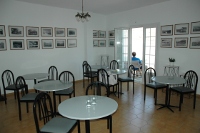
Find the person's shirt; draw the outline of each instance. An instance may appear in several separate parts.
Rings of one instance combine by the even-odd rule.
[[[141,64],[141,60],[140,59],[136,57],[132,57],[132,61],[139,61],[140,65]]]

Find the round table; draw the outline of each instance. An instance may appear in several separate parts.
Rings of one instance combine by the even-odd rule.
[[[31,74],[26,74],[21,76],[26,80],[34,80],[34,84],[38,83],[37,82],[36,80],[38,79],[42,79],[47,77],[50,75],[47,73],[29,73]]]

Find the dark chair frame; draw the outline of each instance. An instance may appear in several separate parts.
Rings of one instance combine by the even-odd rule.
[[[110,63],[110,69],[114,70],[115,69],[119,69],[119,64],[116,60],[112,60]]]
[[[56,67],[54,66],[50,66],[48,70],[48,75],[49,73],[48,79],[46,79],[38,81],[38,83],[41,82],[52,80],[58,80],[58,71]]]

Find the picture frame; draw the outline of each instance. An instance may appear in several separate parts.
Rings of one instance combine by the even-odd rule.
[[[30,50],[40,49],[40,43],[39,39],[27,39],[26,41],[27,45],[27,49]]]
[[[26,26],[26,36],[29,37],[39,37],[39,27],[36,27]]]
[[[180,24],[175,24],[174,29],[174,35],[184,35],[189,33],[189,23],[182,23]]]
[[[76,37],[77,35],[77,29],[75,28],[67,28],[67,36],[70,37]]]
[[[24,50],[25,48],[24,43],[24,39],[10,39],[10,50]]]
[[[24,37],[24,27],[22,26],[8,26],[9,34],[10,37]]]
[[[165,26],[161,26],[161,36],[169,36],[173,35],[173,25],[163,25]]]
[[[97,30],[93,30],[93,38],[98,38],[99,36],[99,31]]]
[[[99,43],[98,40],[93,40],[93,47],[98,47]]]
[[[99,34],[99,38],[106,38],[106,31],[99,31],[98,36]]]
[[[5,26],[6,25],[0,25],[0,37],[6,37]]]
[[[177,48],[187,48],[188,46],[188,37],[182,37],[178,38],[175,38],[174,41],[174,47]]]
[[[43,49],[53,49],[54,48],[54,44],[53,39],[43,39],[41,40],[42,48]]]
[[[55,27],[54,33],[55,31],[55,37],[65,37],[65,28],[59,28]]]
[[[192,22],[191,25],[191,34],[200,34],[200,21],[196,21],[198,22]]]
[[[160,47],[165,48],[172,48],[172,38],[161,38],[161,43]]]
[[[189,48],[192,49],[200,49],[200,36],[198,37],[190,37],[190,44]]]
[[[41,27],[41,36],[44,37],[53,37],[53,28],[51,27]]]
[[[77,47],[77,39],[67,39],[67,47],[70,48]]]
[[[101,47],[106,47],[106,40],[99,40],[98,43],[99,41],[98,46]]]
[[[109,38],[114,38],[115,36],[115,30],[111,30],[113,31],[109,31]]]
[[[66,39],[55,39],[55,48],[66,48]]]
[[[0,39],[0,51],[4,51],[8,49],[7,48],[6,39]]]
[[[115,40],[113,39],[109,39],[109,47],[115,47]]]

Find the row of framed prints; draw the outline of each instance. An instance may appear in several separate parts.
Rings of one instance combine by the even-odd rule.
[[[25,46],[24,39],[10,39],[10,49],[13,50],[24,50],[25,48]],[[26,41],[27,49],[34,49],[32,50],[36,49],[40,49],[40,40],[38,39],[27,39]],[[42,49],[53,49],[54,47],[54,40],[52,39],[41,39],[41,45]],[[66,48],[66,39],[55,39],[55,48]],[[77,39],[67,39],[67,47],[70,48],[77,47]],[[7,48],[6,39],[0,39],[0,49],[1,51],[6,50],[7,50]]]
[[[174,48],[188,48],[188,44],[189,40],[188,42],[188,37],[181,37],[179,38],[174,38],[174,44]],[[189,46],[190,49],[200,49],[200,37],[190,37],[190,41]],[[172,42],[173,39],[171,38],[161,38],[161,45],[159,45],[163,48],[172,48],[172,44],[173,40]]]
[[[93,40],[93,47],[106,47],[106,40]],[[108,46],[110,47],[114,47],[115,45],[115,40],[113,39],[109,39],[109,43]]]
[[[173,35],[173,30],[174,32],[174,35],[182,35],[189,34],[189,23],[182,23],[180,24],[175,24],[174,26],[174,30],[173,29],[173,25],[167,25],[161,26],[161,36],[168,36]],[[198,22],[191,22],[191,26],[190,31],[191,34],[200,34],[200,21],[196,21]]]
[[[55,27],[54,29],[54,33],[55,37],[65,37],[66,32],[67,30],[67,36],[70,37],[76,37],[77,35],[77,29],[75,28],[66,28],[68,29],[63,28],[59,28]],[[24,37],[24,27],[22,26],[8,26],[8,30],[10,38],[11,37]],[[26,36],[29,37],[39,37],[39,32],[40,34],[39,27],[36,27],[26,26]],[[51,27],[41,27],[41,37],[53,37],[53,28]],[[0,25],[0,37],[6,37],[5,26],[6,25]]]
[[[97,30],[93,30],[93,38],[106,38],[106,31]],[[111,31],[109,31],[108,37],[110,38],[114,38],[115,36],[115,31],[113,30]]]

